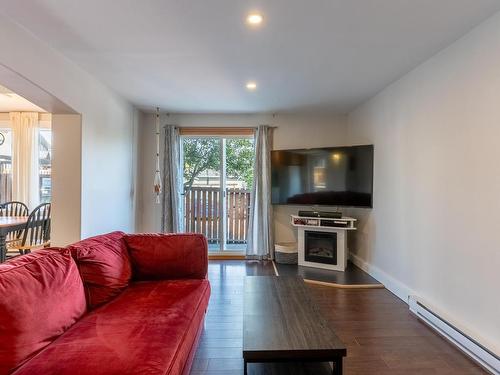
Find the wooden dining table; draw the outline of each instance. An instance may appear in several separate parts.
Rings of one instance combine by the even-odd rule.
[[[23,229],[28,220],[28,216],[12,217],[14,216],[0,216],[0,263],[5,262],[6,258],[7,248],[6,243],[6,239],[8,234]]]

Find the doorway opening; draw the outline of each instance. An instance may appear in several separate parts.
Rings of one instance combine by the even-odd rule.
[[[204,136],[190,135],[183,136],[181,141],[182,147],[183,186],[182,199],[184,231],[204,234],[208,241],[210,254],[222,253],[241,253],[245,251],[250,207],[251,191],[253,182],[254,144],[253,136]]]

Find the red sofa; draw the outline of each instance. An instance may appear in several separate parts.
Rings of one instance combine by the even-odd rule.
[[[84,375],[113,374],[189,374],[201,331],[210,295],[210,286],[207,278],[207,244],[204,236],[193,234],[176,234],[170,235],[148,234],[127,235],[119,231],[81,241],[64,249],[49,249],[22,256],[0,265],[0,374],[32,375],[45,374],[72,374]]]

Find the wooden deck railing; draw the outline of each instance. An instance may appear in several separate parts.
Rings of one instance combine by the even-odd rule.
[[[4,203],[12,200],[12,175],[10,172],[10,165],[6,166],[4,163],[0,163],[0,203]]]
[[[185,217],[184,228],[186,232],[201,233],[205,235],[210,243],[218,243],[221,223],[220,196],[220,192],[219,188],[205,187],[194,187],[184,190],[184,213]],[[248,223],[248,218],[250,206],[250,190],[232,189],[226,189],[226,197],[227,243],[238,244],[242,244],[246,243],[246,239]]]

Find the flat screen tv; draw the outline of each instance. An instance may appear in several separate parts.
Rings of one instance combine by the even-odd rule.
[[[273,151],[271,155],[272,175],[272,204],[316,205],[366,207],[372,207],[373,181],[373,145],[307,149]]]

